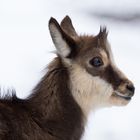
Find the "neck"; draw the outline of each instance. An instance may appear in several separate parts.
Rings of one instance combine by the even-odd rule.
[[[45,122],[47,129],[54,132],[50,132],[52,133],[59,137],[63,140],[63,139],[72,140],[70,139],[76,140],[80,140],[83,130],[83,114],[80,107],[79,106],[74,99],[71,93],[69,86],[69,78],[67,69],[64,67],[62,63],[60,58],[58,58],[54,61],[53,61],[49,67],[49,71],[48,72],[43,78],[39,84],[36,87],[32,96],[33,97],[30,97],[29,101],[34,111],[38,113],[43,120],[43,124],[45,120]]]
[[[69,68],[70,70],[70,80],[71,85],[70,85],[72,90],[72,94],[77,103],[78,103],[84,114],[85,118],[88,118],[89,113],[92,111],[94,111],[99,108],[103,106],[104,106],[102,102],[103,102],[103,98],[102,89],[106,87],[105,86],[101,87],[100,84],[101,83],[105,84],[104,83],[104,81],[103,81],[98,77],[94,77],[87,73],[87,71],[76,64],[74,64]],[[99,96],[100,95],[102,96]]]

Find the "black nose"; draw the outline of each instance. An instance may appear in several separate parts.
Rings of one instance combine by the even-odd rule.
[[[125,87],[132,93],[130,94],[134,94],[135,90],[135,87],[131,84],[129,84]]]

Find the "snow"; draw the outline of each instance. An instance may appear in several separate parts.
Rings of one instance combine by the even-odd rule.
[[[43,70],[55,55],[51,53],[54,49],[48,30],[48,21],[51,16],[55,17],[60,21],[66,15],[70,15],[77,30],[80,33],[97,34],[99,30],[99,25],[107,25],[109,32],[109,40],[112,46],[115,58],[117,64],[128,77],[135,83],[136,91],[135,95],[130,104],[125,107],[116,107],[100,110],[95,113],[91,113],[85,134],[82,140],[125,140],[123,139],[132,140],[140,140],[140,110],[138,109],[140,105],[139,101],[140,97],[139,90],[140,92],[140,78],[139,74],[140,70],[139,62],[140,56],[139,37],[140,31],[139,24],[140,20],[135,20],[130,22],[115,20],[94,15],[102,14],[125,14],[123,15],[136,13],[138,16],[140,12],[140,2],[137,0],[117,0],[117,2],[114,0],[82,0],[84,1],[76,0],[50,0],[23,0],[25,1],[17,0],[1,0],[0,3],[0,83],[1,87],[13,87],[16,89],[18,97],[23,98],[29,95],[32,89],[43,75],[44,74]]]

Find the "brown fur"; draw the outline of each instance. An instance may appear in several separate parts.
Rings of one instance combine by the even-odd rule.
[[[37,85],[32,94],[29,98],[25,100],[21,100],[13,96],[13,98],[1,100],[0,103],[0,139],[3,140],[79,140],[82,134],[83,130],[83,117],[82,112],[80,108],[71,95],[70,90],[68,84],[69,78],[67,69],[63,65],[60,58],[56,58],[50,65],[48,73],[42,78],[41,82]]]
[[[99,105],[105,106],[105,104],[118,105],[122,105],[127,104],[130,100],[134,93],[134,89],[133,85],[114,64],[112,60],[111,54],[111,50],[107,44],[107,35],[106,28],[101,28],[99,34],[96,36],[78,36],[75,30],[69,17],[68,16],[63,19],[60,26],[57,21],[52,17],[49,22],[49,27],[52,39],[54,43],[57,50],[58,57],[54,59],[55,60],[49,64],[48,71],[46,74],[41,80],[38,85],[34,88],[33,92],[27,99],[23,100],[17,98],[14,91],[10,92],[13,94],[12,97],[7,96],[6,95],[4,99],[0,99],[0,140],[80,140],[84,131],[84,127],[87,116],[92,108],[96,107]],[[97,68],[90,64],[90,60],[97,56],[101,58],[103,62],[102,66]]]

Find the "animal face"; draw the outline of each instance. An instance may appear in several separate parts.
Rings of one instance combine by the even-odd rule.
[[[107,39],[107,33],[106,28],[100,28],[100,32],[95,36],[79,36],[76,32],[73,26],[70,18],[67,15],[62,21],[60,26],[55,19],[51,18],[49,23],[49,27],[52,38],[54,43],[57,50],[58,55],[62,60],[64,64],[69,70],[71,82],[70,83],[73,95],[77,102],[78,102],[85,112],[87,112],[94,106],[122,105],[126,105],[131,99],[134,94],[134,87],[132,82],[119,70],[115,64],[110,46]]]

